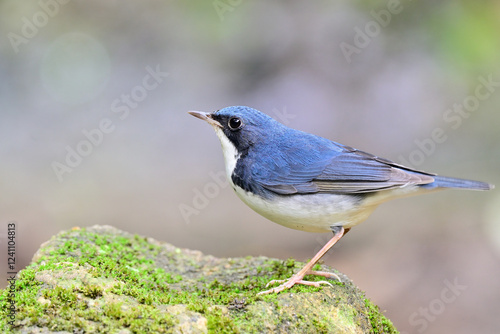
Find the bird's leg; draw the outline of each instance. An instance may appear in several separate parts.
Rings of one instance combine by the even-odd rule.
[[[306,274],[307,275],[311,275],[322,276],[326,278],[333,279],[335,278],[336,279],[339,281],[341,281],[340,277],[337,274],[328,272],[318,271],[309,270]],[[350,228],[346,228],[348,229],[344,229],[344,233],[343,234],[339,239],[346,235],[350,230]],[[332,227],[332,230],[335,238],[335,232],[334,228],[339,228],[337,227]]]
[[[304,276],[310,274],[323,276],[329,278],[335,277],[340,280],[336,274],[330,273],[313,271],[312,269],[314,266],[328,250],[336,244],[349,229],[345,230],[342,226],[332,226],[332,231],[334,234],[333,236],[320,250],[298,273],[294,275],[288,280],[281,281],[275,280],[270,281],[267,285],[268,286],[275,283],[283,283],[277,287],[258,293],[258,295],[273,293],[278,293],[284,290],[292,287],[293,285],[298,284],[309,285],[313,286],[318,287],[322,284],[332,285],[328,282],[324,281],[315,282],[303,281]]]

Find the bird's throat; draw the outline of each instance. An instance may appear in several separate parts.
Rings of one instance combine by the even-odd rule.
[[[236,167],[237,162],[240,156],[240,154],[233,143],[231,142],[220,128],[214,127],[214,129],[221,143],[225,163],[226,173],[229,182],[232,183],[232,174]]]

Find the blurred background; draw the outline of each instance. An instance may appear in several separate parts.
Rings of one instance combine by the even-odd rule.
[[[0,0],[0,106],[0,202],[1,242],[5,244],[8,221],[17,222],[17,270],[28,264],[40,244],[62,230],[102,223],[223,258],[253,255],[307,260],[330,238],[329,234],[311,234],[284,228],[256,215],[237,198],[222,176],[224,166],[219,141],[209,126],[185,113],[189,110],[213,111],[229,105],[248,105],[265,112],[286,125],[309,132],[418,168],[445,175],[486,181],[500,185],[500,111],[500,3],[496,1],[333,1],[329,2],[216,0],[212,1],[83,1],[51,0],[29,1]],[[488,192],[448,191],[383,204],[366,222],[355,228],[323,260],[348,275],[385,313],[403,333],[497,333],[500,326],[500,194],[495,190]],[[2,275],[6,275],[5,258],[2,254]]]

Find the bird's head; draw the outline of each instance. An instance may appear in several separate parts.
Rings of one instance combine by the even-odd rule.
[[[264,140],[269,136],[275,134],[280,131],[282,125],[267,115],[257,110],[243,106],[227,107],[211,113],[196,111],[190,111],[189,113],[194,116],[208,122],[214,129],[221,142],[226,159],[228,151],[236,151],[236,155],[246,153],[251,146]]]

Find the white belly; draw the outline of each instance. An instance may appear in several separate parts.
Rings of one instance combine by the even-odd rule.
[[[377,205],[364,206],[357,200],[351,196],[342,195],[322,194],[295,195],[289,196],[276,196],[275,198],[268,200],[263,199],[238,187],[234,187],[235,191],[242,201],[255,211],[270,220],[286,227],[309,232],[327,232],[331,231],[331,226],[336,225],[341,225],[345,228],[349,228],[358,224],[368,218]]]
[[[380,192],[359,200],[355,197],[348,195],[326,194],[322,193],[318,194],[297,195],[285,196],[277,196],[272,199],[264,199],[251,193],[245,191],[239,187],[235,186],[231,183],[233,188],[242,201],[255,211],[270,220],[286,227],[309,232],[327,232],[331,231],[331,226],[342,226],[345,228],[350,228],[357,225],[366,220],[379,204],[392,199],[404,197],[428,191],[415,186],[409,186]]]

